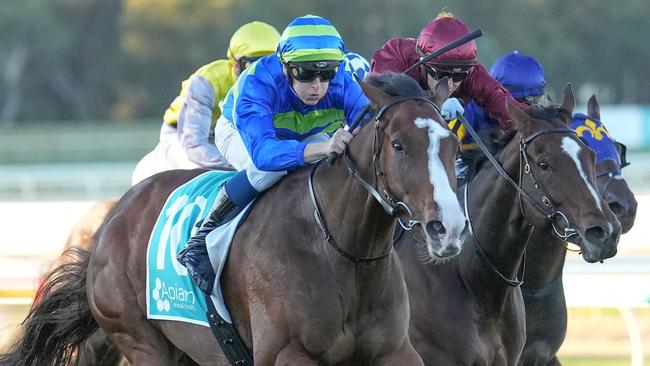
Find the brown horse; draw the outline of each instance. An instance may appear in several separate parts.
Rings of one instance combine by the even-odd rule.
[[[429,256],[442,258],[458,254],[467,226],[453,191],[455,184],[453,164],[458,144],[439,114],[410,77],[387,74],[370,79],[381,88],[361,84],[376,110],[376,122],[365,125],[350,144],[347,156],[331,165],[321,163],[312,169],[301,169],[289,175],[262,196],[236,234],[221,281],[234,324],[258,364],[419,365],[422,361],[413,348],[408,337],[408,299],[400,262],[391,250],[393,229],[398,215],[404,227],[412,227],[414,222],[423,223],[414,228],[425,241]],[[100,326],[130,362],[137,365],[174,365],[183,352],[201,365],[223,365],[227,363],[209,328],[187,323],[146,319],[145,289],[147,241],[166,197],[177,187],[200,173],[196,171],[173,171],[159,174],[135,186],[124,195],[101,229],[91,257],[82,252],[80,258],[55,274],[45,287],[42,301],[28,316],[25,335],[10,354],[4,356],[4,363],[51,365],[63,362],[78,350],[90,333]],[[448,96],[448,90],[442,86],[438,91],[438,103]],[[323,228],[317,222],[314,215],[320,205]],[[318,207],[310,198],[311,185]],[[331,240],[327,241],[323,231],[330,232]]]
[[[526,343],[519,362],[521,366],[536,365],[561,365],[556,354],[564,340],[567,328],[567,311],[562,279],[562,275],[566,254],[565,244],[555,236],[543,233],[531,237],[527,247],[525,282],[522,285],[522,292],[526,310]],[[633,225],[636,214],[637,203],[633,194],[620,174],[620,168],[610,160],[601,160],[596,165],[597,185],[599,192],[605,199],[609,207],[621,223],[623,233],[629,231]],[[600,111],[597,99],[593,95],[588,101],[588,116],[600,121]],[[625,157],[619,154],[619,161],[621,168],[625,163]]]
[[[414,237],[404,234],[396,246],[403,264],[409,292],[411,312],[410,335],[414,346],[427,365],[516,365],[525,343],[525,314],[523,301],[517,278],[526,247],[526,238],[534,224],[536,234],[569,231],[573,227],[583,239],[581,246],[584,259],[591,262],[614,256],[621,226],[594,189],[594,156],[569,127],[574,101],[571,89],[566,87],[561,107],[533,107],[528,114],[511,105],[508,106],[516,131],[495,156],[504,170],[503,178],[492,164],[484,161],[474,172],[467,186],[459,191],[464,197],[471,233],[461,255],[435,266],[423,264]]]

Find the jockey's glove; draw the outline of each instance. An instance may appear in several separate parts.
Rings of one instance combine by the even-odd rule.
[[[455,98],[448,98],[443,104],[441,110],[441,114],[444,119],[448,121],[456,118],[464,113],[464,108],[462,103],[459,99]]]

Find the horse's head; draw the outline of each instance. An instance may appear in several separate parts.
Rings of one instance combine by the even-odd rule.
[[[371,76],[366,83],[362,83],[363,90],[370,100],[376,113],[375,166],[379,172],[379,187],[384,197],[396,205],[401,226],[417,231],[413,234],[424,239],[428,254],[434,259],[450,257],[459,253],[466,233],[466,221],[455,194],[456,182],[454,163],[459,143],[432,102],[426,98],[418,84],[408,76],[389,73]],[[442,103],[449,95],[446,78],[434,92],[434,103]]]
[[[521,163],[522,187],[532,198],[534,203],[522,198],[525,216],[537,227],[551,227],[560,236],[570,235],[573,229],[582,238],[579,242],[583,257],[588,262],[595,262],[614,256],[617,250],[617,245],[621,230],[620,224],[598,192],[595,183],[595,153],[585,145],[570,128],[575,101],[570,85],[564,89],[561,106],[557,107],[533,106],[528,114],[513,105],[507,105],[520,139],[519,147]]]
[[[614,140],[607,134],[600,134],[601,140],[587,139],[586,143],[595,150],[597,155],[596,172],[596,180],[599,191],[608,203],[610,210],[614,213],[621,224],[623,233],[627,232],[632,228],[636,216],[637,202],[632,191],[629,188],[621,173],[621,169],[627,165],[624,145]],[[595,95],[592,95],[588,102],[588,107],[587,114],[594,124],[601,120],[599,105]],[[599,136],[597,131],[593,135]],[[598,145],[592,147],[590,143]]]

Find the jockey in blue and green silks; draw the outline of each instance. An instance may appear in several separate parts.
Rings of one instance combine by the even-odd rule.
[[[226,183],[217,196],[212,212],[178,257],[200,289],[208,295],[213,291],[215,275],[207,254],[205,238],[210,231],[233,217],[259,194],[287,174],[288,170],[305,166],[328,156],[332,153],[341,154],[352,139],[352,134],[342,128],[346,121],[353,121],[369,102],[358,84],[341,62],[344,58],[344,43],[337,31],[328,20],[318,16],[308,15],[293,20],[283,32],[275,54],[261,58],[244,71],[226,97],[222,114],[215,128],[215,143],[227,161],[240,171]]]
[[[180,92],[165,112],[158,145],[137,164],[132,180],[133,185],[146,178],[161,171],[176,169],[215,168],[229,166],[222,155],[210,140],[216,122],[222,113],[220,104],[241,73],[256,59],[274,53],[280,38],[278,31],[272,26],[263,22],[253,21],[243,25],[232,35],[226,55],[228,59],[218,59],[200,67],[186,80],[182,82]]]

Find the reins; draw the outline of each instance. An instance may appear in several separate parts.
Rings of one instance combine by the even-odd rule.
[[[555,208],[540,186],[530,167],[530,164],[528,160],[527,147],[530,142],[539,136],[550,133],[568,133],[575,134],[575,130],[568,128],[550,128],[537,131],[529,136],[520,139],[519,147],[520,159],[519,180],[518,184],[513,180],[489,150],[469,122],[460,114],[458,118],[475,141],[477,145],[499,173],[510,185],[518,191],[520,197],[524,198],[538,210],[547,220],[551,221],[555,234],[564,241],[573,235],[577,235],[577,231],[571,226],[565,214]],[[544,206],[543,206],[530,196],[531,195],[522,188],[523,173],[526,173],[533,180],[533,185],[537,191]],[[560,233],[556,227],[554,221],[558,216],[566,222],[564,233]],[[526,213],[521,206],[522,214]],[[547,211],[546,208],[550,208],[552,211]]]
[[[380,120],[387,109],[393,106],[409,100],[422,101],[430,105],[439,112],[438,108],[430,99],[423,97],[408,97],[403,96],[390,98],[377,113],[374,119],[373,154],[373,173],[375,180],[373,185],[360,176],[350,160],[346,149],[343,154],[342,158],[345,164],[347,173],[356,181],[371,195],[375,198],[389,216],[396,217],[401,227],[408,231],[422,222],[413,219],[412,211],[406,203],[397,199],[390,191],[380,164],[379,134]],[[377,256],[369,257],[359,257],[348,253],[341,248],[331,234],[322,213],[315,194],[313,177],[322,160],[313,166],[309,176],[308,183],[310,198],[315,208],[314,213],[315,218],[328,243],[344,257],[356,263],[369,263],[387,257],[393,250],[392,244],[387,251]],[[384,187],[381,194],[378,187],[380,180]],[[405,222],[400,214],[405,214],[409,220]]]
[[[530,167],[527,151],[528,144],[539,136],[550,133],[577,133],[571,128],[550,128],[537,131],[529,136],[520,139],[519,146],[519,182],[515,182],[491,153],[473,127],[463,116],[459,114],[458,118],[486,157],[499,173],[518,193],[520,210],[524,218],[526,217],[522,197],[535,207],[547,220],[551,221],[553,233],[565,243],[571,236],[578,235],[576,230],[572,226],[564,213],[556,209],[540,186]],[[469,179],[464,188],[464,198],[465,214],[469,224],[469,230],[477,245],[479,254],[484,258],[491,269],[506,283],[512,287],[520,286],[524,281],[526,248],[535,228],[527,218],[529,230],[524,246],[523,263],[517,272],[521,273],[521,280],[514,279],[509,279],[498,270],[491,261],[474,232],[468,206]],[[530,177],[543,205],[537,202],[522,186],[524,172]],[[554,222],[558,216],[565,222],[563,233],[558,230]],[[550,213],[546,208],[550,208]]]

